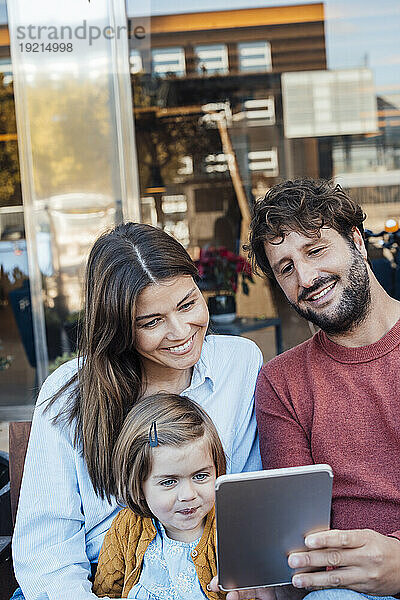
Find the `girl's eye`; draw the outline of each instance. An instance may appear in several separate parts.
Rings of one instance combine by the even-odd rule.
[[[165,480],[160,482],[160,485],[164,487],[172,487],[176,482],[175,480],[171,479],[169,480]]]
[[[196,300],[192,300],[192,301],[186,303],[182,305],[181,305],[180,309],[184,310],[188,310],[189,309],[194,305],[195,301]]]
[[[207,473],[199,473],[195,475],[194,478],[197,481],[202,481],[206,480],[209,476],[209,474]]]

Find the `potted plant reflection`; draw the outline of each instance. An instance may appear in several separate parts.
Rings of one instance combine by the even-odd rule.
[[[208,298],[208,305],[211,318],[215,323],[229,323],[235,320],[236,314],[236,293],[238,289],[238,285],[241,285],[243,293],[248,296],[249,290],[249,283],[253,283],[251,268],[250,264],[245,258],[230,251],[224,247],[206,247],[201,249],[199,259],[196,263],[200,277],[199,287],[203,290],[213,291],[217,292]]]

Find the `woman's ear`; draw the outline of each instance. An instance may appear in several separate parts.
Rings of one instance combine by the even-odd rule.
[[[357,249],[362,255],[365,260],[367,260],[368,259],[367,252],[365,245],[364,239],[362,234],[358,228],[354,227],[352,231],[352,235],[353,241]]]

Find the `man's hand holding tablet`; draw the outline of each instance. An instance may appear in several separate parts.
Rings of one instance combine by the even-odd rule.
[[[288,561],[290,567],[297,569],[307,568],[309,572],[296,574],[292,580],[294,586],[308,590],[324,588],[342,588],[351,589],[368,594],[382,596],[393,595],[393,590],[398,590],[400,585],[399,569],[400,542],[397,538],[383,535],[369,529],[359,529],[355,530],[333,530],[316,533],[305,538],[306,552],[290,553]],[[324,570],[316,572],[322,566]]]

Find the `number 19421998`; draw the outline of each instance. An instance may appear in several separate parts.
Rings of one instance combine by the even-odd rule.
[[[73,43],[55,43],[57,42],[49,43],[25,42],[23,43],[19,43],[20,51],[29,53],[50,52],[73,52]]]

